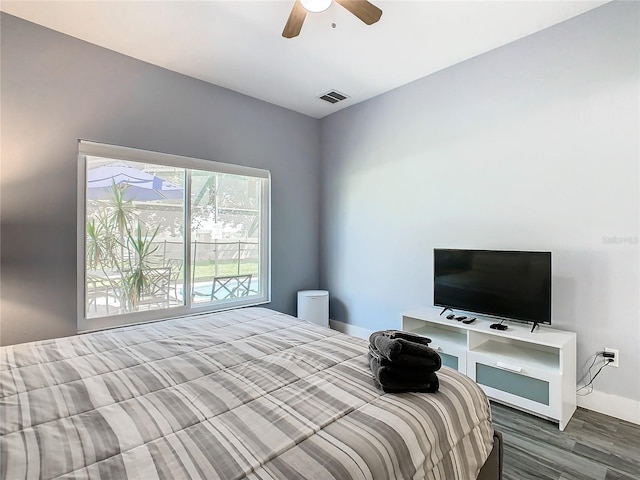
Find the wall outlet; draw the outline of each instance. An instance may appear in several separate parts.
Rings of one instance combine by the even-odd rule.
[[[614,367],[619,367],[619,352],[617,349],[607,348],[605,346],[604,351],[606,353],[611,353],[614,355],[613,362],[609,362],[609,366]]]

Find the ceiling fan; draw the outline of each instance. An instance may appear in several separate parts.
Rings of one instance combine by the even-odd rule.
[[[308,12],[317,13],[327,10],[333,1],[341,5],[366,24],[370,25],[377,22],[380,18],[383,11],[366,0],[295,0],[294,4],[282,34],[286,38],[292,38],[298,36],[301,30],[304,21]]]

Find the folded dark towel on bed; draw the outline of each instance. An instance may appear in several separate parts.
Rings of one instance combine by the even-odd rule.
[[[382,391],[385,393],[404,393],[408,392],[427,393],[437,393],[439,388],[439,381],[436,375],[434,383],[427,384],[423,386],[409,387],[400,387],[396,388],[382,385],[374,378],[374,383],[377,389]]]
[[[432,354],[430,351],[427,355],[419,356],[401,354],[392,361],[381,355],[379,351],[371,345],[369,347],[369,359],[373,356],[378,358],[381,366],[392,366],[400,368],[419,368],[434,372],[441,368],[441,357],[434,350]]]
[[[382,334],[376,336],[374,332],[371,337],[373,341],[372,345],[382,356],[391,361],[394,361],[402,355],[409,356],[430,358],[438,362],[442,362],[437,352],[426,344],[418,343],[402,338],[391,338]]]
[[[438,391],[439,387],[439,383],[437,375],[433,372],[426,371],[423,369],[416,369],[398,368],[391,366],[381,366],[379,359],[371,355],[369,364],[374,376],[375,381],[377,388],[389,393],[410,392],[422,392],[433,393]]]
[[[371,345],[374,345],[374,339],[377,337],[382,335],[390,338],[391,339],[400,338],[422,344],[427,345],[431,343],[431,339],[417,334],[403,331],[399,330],[392,330],[386,330],[374,332],[370,335],[369,340]]]

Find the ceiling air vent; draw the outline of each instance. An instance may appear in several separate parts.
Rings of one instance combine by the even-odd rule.
[[[319,98],[323,100],[333,104],[346,99],[348,98],[348,96],[338,92],[334,90],[332,90],[318,97]]]

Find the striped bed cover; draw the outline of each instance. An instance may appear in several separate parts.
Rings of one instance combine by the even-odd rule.
[[[366,358],[367,342],[263,308],[246,308],[0,348],[0,478],[13,480],[25,478],[96,479],[363,479],[475,479],[493,445],[490,409],[484,393],[467,377],[444,366],[438,373],[441,390],[435,394],[383,394],[375,388]]]

